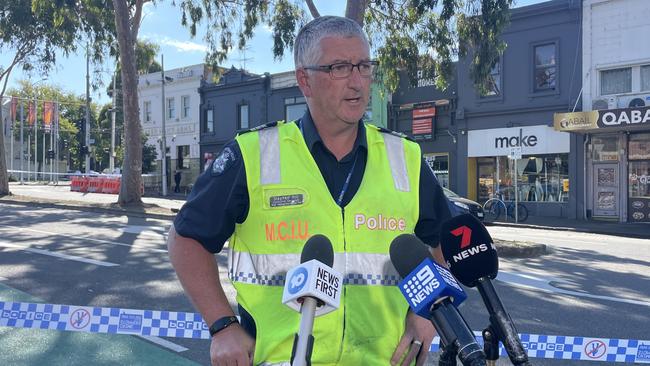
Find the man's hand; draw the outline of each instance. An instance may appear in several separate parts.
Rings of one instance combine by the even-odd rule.
[[[255,345],[255,340],[247,334],[239,324],[234,324],[219,332],[212,337],[210,349],[211,362],[212,366],[247,366],[253,364],[253,357]]]
[[[428,356],[430,346],[436,333],[435,329],[429,320],[419,316],[409,310],[406,317],[405,323],[405,331],[401,339],[392,356],[391,361],[392,366],[400,365],[401,366],[410,365],[413,360],[416,359],[416,366],[423,366]],[[404,357],[401,363],[398,362]],[[408,350],[408,354],[404,355]]]

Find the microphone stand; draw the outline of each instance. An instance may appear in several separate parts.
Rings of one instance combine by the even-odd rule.
[[[517,334],[514,324],[507,313],[490,280],[486,278],[480,278],[477,287],[479,292],[484,300],[487,299],[490,301],[484,301],[490,315],[490,325],[483,331],[484,341],[484,350],[486,354],[486,360],[493,360],[488,366],[494,365],[499,356],[499,340],[503,343],[510,359],[514,366],[530,366],[527,354]],[[493,358],[489,358],[488,347],[490,347],[489,352],[493,353]],[[491,342],[486,341],[486,333],[488,338]]]
[[[484,344],[484,351],[486,355],[486,362],[487,366],[496,366],[496,362],[499,357],[499,339],[496,337],[491,325],[490,325],[484,329],[482,333]]]
[[[453,343],[445,345],[441,338],[439,346],[440,350],[439,361],[438,366],[456,366],[457,364],[456,360],[457,354],[457,347]]]
[[[301,309],[301,318],[299,332],[295,335],[291,358],[291,366],[311,366],[311,357],[313,349],[314,339],[312,333],[316,308],[318,303],[316,298],[309,297],[304,297]]]

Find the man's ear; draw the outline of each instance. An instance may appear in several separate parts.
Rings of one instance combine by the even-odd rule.
[[[304,96],[307,97],[311,97],[311,88],[309,76],[307,71],[301,68],[300,68],[296,70],[296,77],[298,84],[299,88]]]

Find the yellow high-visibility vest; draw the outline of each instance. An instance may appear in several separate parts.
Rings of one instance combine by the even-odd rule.
[[[419,214],[419,182],[421,163],[420,149],[418,145],[395,134],[380,131],[377,127],[365,123],[368,151],[366,167],[360,187],[350,202],[342,209],[332,197],[296,123],[279,123],[273,126],[237,136],[245,167],[250,205],[246,221],[237,225],[230,243],[229,274],[237,291],[237,301],[254,318],[257,332],[254,364],[284,364],[290,360],[294,336],[299,330],[300,314],[281,303],[286,271],[300,264],[300,255],[305,242],[312,235],[323,234],[331,240],[334,252],[334,268],[343,274],[344,282],[340,308],[315,319],[313,333],[315,339],[311,365],[387,365],[404,331],[404,322],[408,306],[397,287],[399,276],[389,259],[389,245],[400,234],[413,233]]]

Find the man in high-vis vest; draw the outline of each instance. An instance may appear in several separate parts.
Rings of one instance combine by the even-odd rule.
[[[168,241],[170,257],[184,290],[210,327],[211,339],[210,353],[212,365],[288,365],[291,355],[293,338],[299,327],[300,314],[282,304],[282,294],[286,272],[300,263],[300,254],[306,240],[316,234],[323,234],[331,240],[335,255],[334,268],[344,275],[340,309],[314,319],[312,365],[424,365],[435,331],[430,321],[411,313],[397,286],[399,277],[389,258],[389,246],[393,239],[402,233],[413,233],[430,246],[435,260],[445,263],[438,244],[438,224],[450,217],[448,203],[433,173],[422,159],[419,146],[398,134],[361,122],[369,100],[370,86],[376,62],[370,59],[366,36],[358,23],[345,18],[328,16],[315,19],[301,29],[295,41],[294,52],[297,80],[308,107],[303,117],[296,121],[266,124],[241,134],[228,144],[197,181],[187,201],[175,219]],[[229,248],[228,274],[237,292],[238,321],[219,280],[219,270],[213,254],[221,251],[227,240]]]

